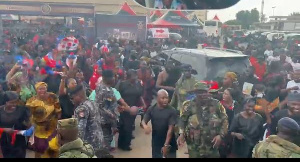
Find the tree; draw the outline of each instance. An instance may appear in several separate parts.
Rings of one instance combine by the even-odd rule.
[[[300,12],[294,12],[289,15],[290,16],[300,16]]]
[[[255,22],[259,22],[259,11],[255,8],[253,9],[252,9],[250,13],[251,13],[251,25]]]
[[[225,22],[225,24],[230,25],[241,25],[241,22],[240,22],[236,20],[229,20]]]
[[[242,28],[247,29],[249,29],[250,25],[251,25],[256,22],[259,22],[259,11],[255,8],[250,11],[249,10],[245,10],[239,11],[236,15],[236,20],[241,23],[242,27]]]
[[[287,19],[288,20],[299,20],[300,14],[300,12],[294,12],[292,13],[291,13]]]

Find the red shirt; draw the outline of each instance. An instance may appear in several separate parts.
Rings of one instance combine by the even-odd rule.
[[[262,65],[258,62],[257,58],[256,58],[252,56],[251,55],[249,59],[251,64],[254,68],[255,70],[254,74],[255,73],[258,78],[259,81],[262,81],[265,73],[266,72],[266,68],[267,66],[265,62],[264,61]]]
[[[115,57],[113,56],[107,56],[107,58],[105,60],[105,64],[103,65],[103,69],[106,70],[114,70],[115,66],[114,62],[115,64]]]

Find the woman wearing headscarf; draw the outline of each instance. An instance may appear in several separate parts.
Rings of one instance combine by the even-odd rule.
[[[3,98],[5,105],[0,107],[0,140],[3,158],[25,158],[26,156],[26,149],[27,147],[25,137],[20,135],[17,135],[15,130],[21,130],[29,128],[27,127],[29,122],[30,113],[28,109],[26,107],[22,106],[18,106],[19,96],[16,92],[10,91],[8,91],[4,93]]]
[[[236,87],[237,81],[237,77],[236,73],[232,72],[227,72],[224,77],[223,80],[223,87],[220,89],[226,90],[224,89],[230,88],[234,88],[235,85]]]
[[[29,65],[25,64],[19,65],[18,63],[14,65],[14,66],[8,74],[7,73],[6,80],[7,80],[9,84],[17,85],[20,86],[20,93],[19,91],[20,98],[24,103],[30,98],[36,94],[36,93],[33,86],[30,84],[29,79],[29,75],[28,73],[29,71],[27,66]]]
[[[61,115],[61,108],[57,96],[53,93],[47,92],[47,84],[43,82],[38,82],[35,86],[37,91],[37,95],[31,98],[27,101],[26,106],[30,108],[32,115],[32,123],[35,129],[34,132],[34,142],[33,147],[35,151],[35,157],[40,158],[54,158],[58,156],[59,147],[58,142],[56,136],[56,130],[57,122]]]
[[[219,90],[219,94],[217,99],[220,100],[222,100],[224,91],[229,88],[231,88],[239,92],[236,93],[240,93],[239,89],[238,88],[238,81],[236,73],[232,72],[227,72],[224,77],[223,79],[222,86]],[[238,102],[241,100],[237,98],[236,101]]]

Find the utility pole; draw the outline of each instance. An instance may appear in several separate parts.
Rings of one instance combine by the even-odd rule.
[[[274,6],[272,7],[273,11],[273,16],[275,16],[274,13],[274,9],[275,11],[276,6]]]
[[[265,22],[264,21],[264,0],[262,0],[261,9],[261,23]]]

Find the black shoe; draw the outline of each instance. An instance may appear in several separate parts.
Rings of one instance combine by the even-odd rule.
[[[120,147],[118,148],[124,151],[131,151],[133,149],[131,147],[127,147],[123,148],[124,147]]]

